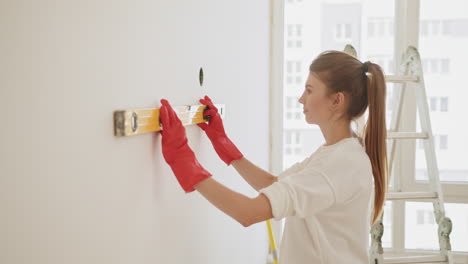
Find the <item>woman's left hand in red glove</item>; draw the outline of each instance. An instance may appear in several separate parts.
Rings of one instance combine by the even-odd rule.
[[[186,193],[191,192],[195,190],[193,186],[199,183],[212,175],[199,164],[194,153],[189,146],[184,127],[181,121],[167,100],[161,98],[160,117],[160,121],[162,124],[161,136],[162,134],[162,152],[165,160],[171,168],[179,183]]]

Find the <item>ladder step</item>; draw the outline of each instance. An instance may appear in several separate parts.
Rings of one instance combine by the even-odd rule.
[[[387,135],[387,139],[426,139],[428,138],[428,134],[425,132],[389,132],[388,130]]]
[[[412,200],[431,199],[437,199],[438,196],[436,192],[389,192],[387,195],[387,200]]]
[[[448,263],[448,261],[447,257],[440,255],[435,255],[433,256],[416,256],[396,257],[385,257],[384,259],[384,263],[387,264],[394,264],[421,263]]]
[[[387,82],[397,83],[414,82],[418,82],[419,80],[420,79],[416,76],[404,75],[387,75],[386,74],[385,79]]]

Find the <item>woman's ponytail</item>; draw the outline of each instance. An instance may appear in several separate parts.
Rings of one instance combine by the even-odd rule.
[[[386,89],[385,78],[382,70],[379,65],[372,63],[368,61],[363,64],[363,71],[367,78],[368,116],[367,122],[365,128],[364,135],[365,149],[371,161],[374,180],[374,207],[372,221],[372,225],[379,219],[383,211],[386,194],[388,190],[388,174],[387,153],[386,140],[387,136],[386,119]]]

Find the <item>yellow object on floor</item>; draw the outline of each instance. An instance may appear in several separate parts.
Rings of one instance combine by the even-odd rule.
[[[266,222],[268,230],[270,243],[270,247],[272,252],[274,263],[274,264],[278,264],[278,256],[277,251],[273,234],[270,220],[266,220]]]

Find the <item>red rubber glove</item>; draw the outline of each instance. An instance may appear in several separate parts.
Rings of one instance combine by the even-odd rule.
[[[204,180],[212,175],[199,164],[194,153],[189,146],[184,127],[182,123],[167,100],[161,98],[160,119],[163,127],[161,131],[162,139],[162,152],[165,160],[171,168],[179,183],[186,193],[191,192],[195,190],[193,186]]]
[[[229,166],[232,161],[240,159],[244,156],[227,136],[225,132],[221,116],[211,100],[208,96],[205,96],[204,99],[200,99],[200,104],[207,105],[207,109],[205,109],[203,115],[205,119],[210,116],[208,124],[204,123],[199,123],[197,124],[201,129],[205,131],[211,142],[215,150],[221,159]]]

